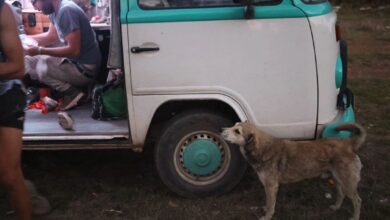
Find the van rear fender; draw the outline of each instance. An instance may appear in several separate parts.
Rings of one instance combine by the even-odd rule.
[[[247,113],[241,105],[231,98],[221,95],[208,95],[196,96],[192,95],[172,98],[162,95],[164,96],[134,96],[135,112],[135,131],[132,131],[133,143],[137,145],[144,145],[146,143],[151,142],[157,138],[161,132],[161,130],[165,124],[167,122],[176,115],[182,112],[186,111],[203,109],[208,111],[212,111],[222,115],[234,122],[250,120]]]

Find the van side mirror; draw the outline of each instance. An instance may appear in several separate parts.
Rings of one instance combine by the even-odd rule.
[[[255,7],[253,5],[253,0],[233,0],[233,2],[237,4],[241,4],[244,5],[244,18],[247,19],[253,19],[255,16]]]

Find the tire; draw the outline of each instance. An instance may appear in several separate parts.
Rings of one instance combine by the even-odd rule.
[[[220,135],[221,128],[231,126],[232,122],[224,117],[212,112],[199,110],[187,112],[178,115],[171,119],[163,131],[157,143],[155,150],[155,162],[158,173],[165,185],[172,191],[182,196],[192,198],[196,198],[222,194],[230,190],[238,184],[246,170],[247,164],[240,152],[238,147],[227,143]]]

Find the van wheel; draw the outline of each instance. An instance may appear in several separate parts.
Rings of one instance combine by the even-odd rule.
[[[168,124],[162,134],[157,144],[155,151],[155,160],[158,172],[162,180],[169,189],[180,195],[187,197],[202,197],[221,194],[230,190],[240,181],[246,169],[247,165],[237,146],[228,144],[220,135],[220,131],[222,127],[227,127],[232,125],[231,121],[215,113],[204,111],[191,111],[175,116]]]

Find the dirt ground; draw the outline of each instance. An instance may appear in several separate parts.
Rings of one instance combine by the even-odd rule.
[[[246,220],[257,219],[263,214],[261,207],[264,203],[264,191],[250,168],[243,180],[233,191],[222,196],[195,200],[181,198],[171,193],[158,178],[150,155],[138,154],[124,150],[119,151],[76,151],[54,152],[25,152],[23,160],[24,168],[27,178],[33,180],[41,192],[48,197],[54,209],[49,215],[36,217],[39,220],[52,220],[73,219],[78,220],[131,219],[138,220],[199,219]],[[367,143],[360,154],[364,166],[359,191],[363,201],[362,220],[390,219],[390,165],[389,161],[390,155],[390,7],[378,9],[361,10],[358,8],[350,9],[345,5],[338,14],[343,33],[349,44],[350,52],[350,86],[356,94],[357,113],[358,121],[365,126],[370,134]],[[279,193],[274,219],[286,220],[291,219],[347,219],[351,214],[353,205],[346,199],[340,211],[333,212],[327,207],[334,202],[335,188],[326,181],[320,178],[282,186]],[[16,219],[6,201],[4,192],[0,190],[0,219]],[[332,195],[331,199],[324,198],[326,193]]]

